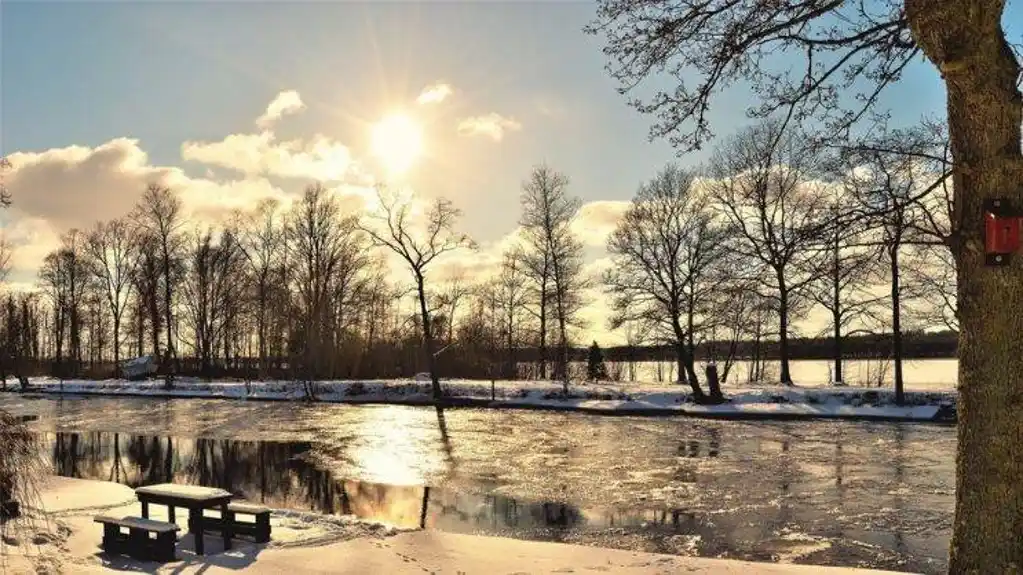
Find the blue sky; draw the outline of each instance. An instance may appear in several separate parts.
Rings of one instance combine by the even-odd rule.
[[[638,184],[676,156],[667,143],[646,141],[650,120],[629,107],[605,72],[600,38],[584,35],[580,29],[595,15],[590,2],[23,2],[7,0],[0,4],[0,149],[6,155],[78,146],[94,148],[117,138],[135,138],[153,170],[178,169],[192,179],[239,180],[231,169],[182,159],[182,146],[186,141],[217,142],[232,134],[255,133],[254,120],[281,91],[297,90],[307,109],[280,119],[274,129],[277,140],[310,138],[317,133],[350,149],[355,158],[365,157],[372,124],[394,110],[403,110],[423,125],[426,155],[406,177],[423,194],[449,196],[465,211],[464,228],[482,242],[494,242],[514,229],[518,215],[519,187],[532,165],[544,161],[571,177],[572,191],[586,202],[630,199]],[[90,171],[74,172],[65,157],[54,169],[71,178],[58,193],[56,184],[22,191],[22,215],[46,221],[46,197],[83,206],[53,229],[89,225],[88,219],[119,215],[141,190],[120,191],[118,178],[87,180],[109,166],[97,160]],[[911,67],[902,83],[888,91],[885,100],[899,123],[911,122],[925,114],[943,115],[944,92],[936,72],[923,60]],[[719,96],[711,113],[714,131],[722,136],[743,127],[750,94],[735,88]],[[455,129],[460,119],[491,114],[513,119],[520,129],[507,131],[499,142],[486,137],[462,138]],[[415,99],[425,87],[441,82],[453,87],[453,95],[437,106],[416,106]],[[1004,18],[1013,39],[1023,40],[1023,1],[1014,0]],[[24,279],[40,250],[27,249],[20,260]],[[35,228],[20,235],[24,243],[54,237]],[[273,178],[271,184],[293,192],[304,182]],[[247,193],[240,185],[215,191],[222,197]],[[706,152],[677,159],[684,164],[696,164],[706,158]]]

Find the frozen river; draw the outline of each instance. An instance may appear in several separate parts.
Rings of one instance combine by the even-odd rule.
[[[546,412],[448,409],[388,406],[353,406],[206,400],[127,398],[53,399],[2,394],[0,408],[40,417],[32,424],[43,440],[40,448],[59,474],[116,481],[134,486],[171,480],[221,486],[275,506],[359,515],[409,526],[425,523],[439,529],[681,554],[881,568],[933,573],[945,570],[954,501],[955,428],[941,425],[825,422],[737,422],[671,418],[606,417]]]

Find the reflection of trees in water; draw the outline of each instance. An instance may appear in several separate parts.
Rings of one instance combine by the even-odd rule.
[[[398,486],[339,479],[319,467],[307,456],[312,447],[310,442],[239,441],[209,438],[190,439],[99,433],[82,434],[57,433],[53,438],[52,451],[55,468],[60,475],[116,481],[134,487],[155,483],[172,482],[221,487],[249,500],[281,508],[310,509],[329,514],[352,514],[408,527],[442,525],[456,530],[491,529],[543,533],[543,538],[558,540],[587,522],[578,507],[560,502],[526,502],[498,495],[468,495],[416,485]],[[677,526],[693,519],[680,511],[662,510],[658,518],[646,519]]]
[[[423,503],[427,509],[425,525],[450,529],[463,529],[504,531],[509,529],[526,534],[543,532],[545,540],[562,540],[568,532],[585,524],[586,520],[581,511],[573,505],[559,502],[526,502],[494,494],[478,495],[457,493],[443,490],[430,489],[422,495],[430,500]]]
[[[895,452],[894,457],[895,493],[893,505],[896,517],[902,516],[904,508],[904,501],[901,494],[905,483],[905,429],[903,425],[897,424],[894,430],[894,434]],[[895,544],[895,550],[900,553],[907,553],[907,548],[903,531],[897,527],[894,534]]]

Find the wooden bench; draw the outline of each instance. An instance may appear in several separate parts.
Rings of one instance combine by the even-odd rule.
[[[242,502],[233,502],[228,505],[226,515],[222,517],[210,517],[204,515],[202,519],[204,528],[215,531],[222,531],[227,521],[231,528],[232,533],[236,535],[245,535],[253,537],[256,543],[267,543],[271,540],[270,509],[263,506]],[[237,515],[254,516],[254,522],[239,521]]]
[[[181,529],[177,524],[136,517],[117,518],[105,516],[95,516],[94,522],[103,524],[104,530],[102,548],[109,554],[126,554],[139,560],[152,560],[158,562],[175,561],[175,547],[177,540],[177,532]],[[122,533],[122,528],[128,529],[128,534]],[[149,534],[154,534],[156,538],[151,538]]]

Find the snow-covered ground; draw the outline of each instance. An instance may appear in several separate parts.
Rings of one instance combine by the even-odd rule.
[[[941,391],[907,391],[905,405],[897,407],[892,389],[845,387],[791,387],[772,385],[724,388],[728,403],[711,406],[694,404],[686,386],[643,383],[574,383],[567,396],[563,395],[561,383],[549,381],[515,381],[445,380],[442,385],[447,401],[453,405],[555,409],[614,414],[672,414],[708,417],[751,418],[793,418],[816,417],[917,420],[954,420],[956,397],[953,389]],[[307,386],[301,382],[279,381],[245,383],[241,381],[206,381],[182,378],[176,379],[174,389],[166,390],[162,380],[135,382],[124,380],[87,381],[87,380],[32,379],[32,391],[46,393],[215,398],[250,400],[311,400],[324,402],[424,404],[432,402],[429,381],[413,380],[318,381]]]
[[[254,574],[351,574],[462,573],[466,574],[603,572],[632,575],[660,573],[802,575],[880,575],[888,572],[854,569],[695,558],[552,543],[445,533],[431,530],[400,533],[391,527],[360,522],[349,518],[306,514],[299,518],[274,512],[272,543],[263,546],[240,540],[226,553],[215,536],[207,538],[206,556],[195,556],[191,534],[179,537],[176,562],[160,565],[100,554],[101,527],[91,521],[97,511],[109,515],[137,515],[138,505],[130,488],[106,482],[51,477],[41,491],[42,501],[31,530],[22,530],[26,540],[8,539],[0,567],[4,573],[64,573],[83,574],[124,572],[224,574],[242,572]],[[186,521],[179,513],[178,520],[184,530]]]

